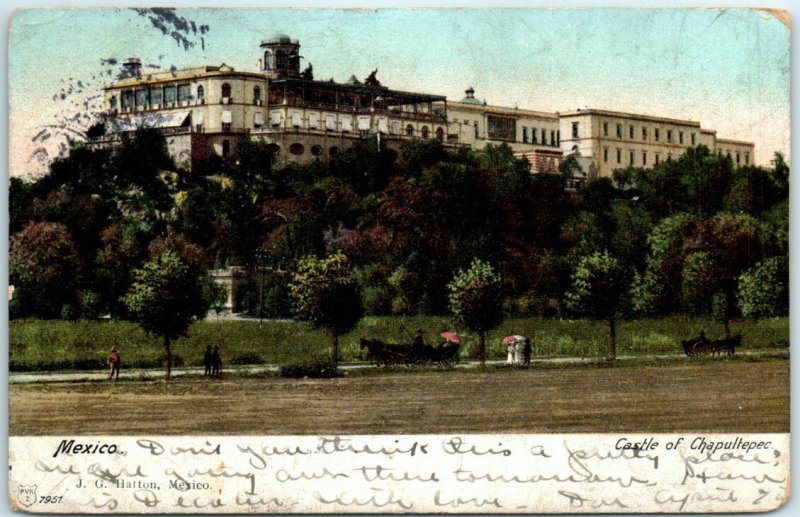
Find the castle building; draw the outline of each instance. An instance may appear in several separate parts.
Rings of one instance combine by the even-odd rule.
[[[681,154],[689,147],[702,144],[744,166],[752,163],[754,147],[752,143],[717,138],[715,131],[702,128],[698,122],[592,109],[555,113],[490,105],[475,98],[472,87],[461,101],[454,102],[441,95],[394,90],[380,84],[374,71],[363,83],[353,76],[344,83],[314,80],[309,71],[300,71],[300,42],[280,33],[260,43],[259,71],[238,71],[225,64],[166,71],[143,72],[139,59],[130,59],[123,64],[124,77],[104,87],[105,134],[91,139],[90,145],[111,145],[139,127],[157,128],[164,134],[170,153],[178,163],[191,168],[212,154],[229,157],[241,139],[261,140],[273,148],[277,160],[303,162],[330,158],[360,139],[373,138],[385,147],[398,148],[405,141],[413,139],[435,139],[450,147],[463,146],[481,150],[490,144],[505,144],[531,164],[531,173],[556,173],[562,157],[575,152],[588,178],[608,177],[614,169],[630,166],[651,167]]]

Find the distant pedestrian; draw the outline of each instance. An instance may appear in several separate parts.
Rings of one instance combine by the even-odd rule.
[[[118,381],[119,377],[121,363],[121,359],[120,355],[116,346],[112,346],[111,352],[108,357],[107,361],[110,368],[109,380],[113,378]]]
[[[507,364],[511,365],[514,363],[515,345],[512,341],[507,344]]]
[[[222,366],[221,358],[220,354],[219,345],[214,345],[211,356],[211,363],[212,369],[211,376],[216,377],[220,375]]]
[[[526,337],[524,341],[523,354],[523,366],[529,367],[531,358],[532,349],[531,338]]]
[[[207,345],[204,355],[205,376],[211,376],[212,372],[213,362],[212,355],[213,357],[212,350],[212,345]]]

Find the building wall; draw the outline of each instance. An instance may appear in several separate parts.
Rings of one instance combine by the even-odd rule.
[[[744,166],[753,165],[754,153],[754,144],[740,141],[724,139],[716,139],[717,146],[716,150],[719,155],[730,157],[733,162],[734,166]]]
[[[561,143],[561,151],[567,154],[578,150],[582,156],[591,158],[596,167],[598,177],[609,177],[614,169],[631,166],[650,168],[663,161],[677,158],[690,147],[705,144],[714,150],[714,134],[702,130],[698,122],[593,110],[561,114],[560,121],[562,138]],[[577,128],[577,137],[573,134]]]
[[[508,144],[516,153],[559,148],[558,139],[559,124],[557,115],[526,110],[485,105],[447,102],[447,114],[449,133],[457,136],[459,144],[466,145],[478,150],[484,149],[488,144],[498,145],[504,143]],[[492,137],[489,133],[489,116],[513,118],[515,122],[515,134],[513,139],[505,138],[501,139]],[[445,107],[441,103],[439,107]]]
[[[701,129],[699,122],[600,110],[581,110],[561,114],[487,105],[476,102],[436,102],[429,113],[428,105],[408,106],[377,112],[344,107],[335,109],[296,105],[268,105],[268,81],[264,74],[236,71],[224,65],[218,67],[202,67],[178,71],[146,74],[140,78],[122,80],[104,88],[106,110],[113,116],[130,117],[151,113],[191,112],[190,128],[164,128],[170,152],[179,163],[194,165],[210,153],[222,155],[233,150],[240,138],[255,138],[278,146],[278,159],[288,161],[304,161],[327,158],[361,138],[371,138],[380,133],[386,146],[399,147],[402,141],[414,138],[438,138],[448,145],[465,145],[480,151],[490,144],[508,144],[516,154],[532,157],[531,164],[540,163],[543,170],[552,168],[554,150],[565,155],[578,151],[583,162],[589,163],[589,178],[610,176],[614,169],[631,166],[648,168],[671,158],[677,158],[689,147],[702,144],[723,155],[730,155],[735,164],[742,166],[752,163],[755,151],[752,143],[717,138],[715,130]],[[122,91],[189,85],[189,99],[171,104],[136,106],[126,111],[121,108]],[[498,127],[490,118],[500,122],[501,132],[491,133],[490,126]],[[224,83],[230,84],[231,94],[223,98]],[[260,100],[253,97],[256,86],[260,89]],[[204,91],[202,100],[197,93],[201,85]],[[116,96],[116,107],[112,107],[111,96]],[[439,116],[446,109],[447,117]]]

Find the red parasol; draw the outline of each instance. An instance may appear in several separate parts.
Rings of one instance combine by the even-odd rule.
[[[520,335],[512,335],[506,337],[502,339],[502,344],[506,344],[515,343],[520,341],[524,341],[527,337]]]
[[[459,335],[457,333],[453,332],[443,332],[439,334],[441,335],[440,336],[445,339],[449,342],[461,344],[461,339]]]

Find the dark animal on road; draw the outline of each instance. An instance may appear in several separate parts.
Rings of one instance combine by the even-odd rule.
[[[693,339],[689,340],[685,340],[681,342],[684,351],[687,357],[693,357],[695,354],[694,347],[697,341]]]
[[[722,339],[713,341],[713,348],[712,352],[714,356],[720,355],[724,352],[726,356],[734,356],[736,347],[741,346],[741,342],[742,338],[741,334],[737,334],[730,338]]]

